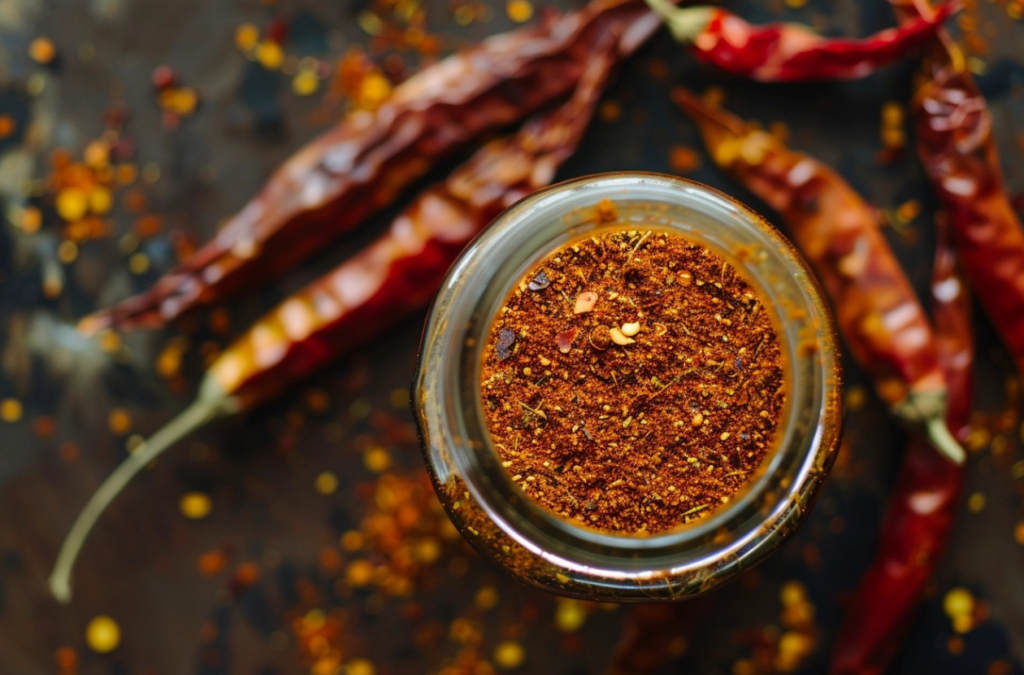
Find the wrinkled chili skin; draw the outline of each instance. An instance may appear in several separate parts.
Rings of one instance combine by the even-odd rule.
[[[912,438],[909,442],[882,527],[876,555],[851,599],[833,654],[830,675],[879,675],[885,672],[910,626],[910,620],[943,552],[954,521],[963,480],[963,469],[946,461],[918,438]],[[947,420],[951,432],[962,440],[967,436],[972,394],[971,372],[974,351],[968,291],[957,271],[956,256],[941,228],[932,281],[932,313],[936,328],[939,357],[949,389]]]
[[[788,226],[789,236],[811,265],[832,301],[837,322],[853,357],[872,377],[881,398],[891,406],[897,405],[910,394],[941,391],[945,388],[931,325],[909,282],[879,228],[876,212],[835,172],[809,156],[787,149],[780,140],[763,131],[749,129],[738,117],[719,109],[708,106],[692,93],[677,88],[672,95],[697,124],[713,159],[780,214]]]
[[[955,2],[946,2],[929,18],[920,17],[899,27],[887,29],[863,39],[825,38],[800,25],[784,23],[774,23],[761,26],[751,24],[724,9],[716,9],[704,30],[693,39],[694,50],[700,60],[713,64],[731,73],[763,82],[823,81],[860,78],[898,60],[927,43],[945,19],[958,9]]]
[[[458,53],[404,81],[378,110],[350,114],[336,127],[303,148],[274,173],[258,196],[228,221],[213,240],[157,282],[152,289],[87,318],[82,327],[91,331],[103,328],[158,327],[197,306],[219,301],[237,292],[270,281],[389,203],[439,160],[471,142],[484,131],[510,124],[573,89],[597,43],[617,27],[625,27],[616,49],[620,57],[630,54],[657,29],[659,21],[641,0],[593,0],[584,9],[533,27],[492,37],[476,47]]]
[[[1017,363],[1018,371],[1024,373],[1024,230],[1005,191],[998,156],[992,134],[991,116],[984,99],[969,73],[947,63],[937,68],[930,79],[917,90],[912,104],[912,117],[917,135],[918,154],[943,207],[949,215],[958,252],[966,274],[981,305]]]
[[[619,55],[613,50],[619,35],[617,30],[588,56],[588,64],[571,98],[554,111],[527,122],[516,135],[487,144],[444,182],[426,191],[392,223],[389,230],[366,249],[274,308],[236,341],[211,365],[207,376],[244,409],[264,401],[356,345],[382,333],[389,326],[429,304],[452,263],[476,234],[507,207],[553,180],[557,168],[575,151]]]
[[[949,215],[955,242],[964,272],[985,312],[1014,359],[1019,373],[1024,373],[1024,229],[1006,193],[987,103],[967,68],[963,55],[945,30],[940,30],[929,46],[910,106],[918,155],[943,208]],[[901,22],[905,24],[938,11],[925,0],[890,0]]]

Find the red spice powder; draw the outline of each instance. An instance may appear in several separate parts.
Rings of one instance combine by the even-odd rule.
[[[554,514],[599,530],[627,533],[663,531],[704,516],[731,498],[754,474],[771,448],[785,400],[785,386],[778,336],[761,298],[733,266],[708,249],[678,235],[644,230],[612,230],[581,240],[554,252],[519,283],[495,318],[483,355],[481,392],[488,429],[505,468],[524,492]]]

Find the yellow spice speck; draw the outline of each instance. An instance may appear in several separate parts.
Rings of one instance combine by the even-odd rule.
[[[943,610],[948,617],[953,618],[960,616],[969,616],[973,613],[974,607],[974,598],[970,591],[964,588],[956,587],[947,592],[943,600]]]
[[[517,668],[521,666],[525,660],[526,655],[523,647],[516,641],[507,640],[502,642],[497,645],[494,651],[493,658],[496,665],[500,668],[508,670]]]
[[[12,398],[7,398],[0,402],[0,417],[3,421],[11,423],[19,421],[23,415],[23,405],[18,399]]]
[[[254,24],[246,23],[241,25],[236,29],[235,36],[235,44],[242,52],[248,54],[254,50],[259,41],[259,30]]]
[[[299,96],[309,96],[315,93],[319,89],[320,83],[319,78],[314,71],[302,69],[296,74],[292,81],[292,89],[295,94]]]
[[[506,13],[511,20],[517,23],[522,23],[531,19],[534,13],[534,6],[527,0],[509,0],[506,5]]]
[[[101,615],[93,618],[86,627],[86,642],[93,651],[103,654],[112,652],[119,646],[121,638],[120,628],[117,622],[108,616]]]
[[[344,673],[347,675],[375,675],[375,666],[369,660],[363,659],[353,659],[348,663]]]
[[[74,187],[68,187],[61,190],[57,195],[55,201],[55,205],[58,215],[66,221],[71,222],[79,220],[85,216],[89,208],[89,195],[84,190]]]
[[[179,508],[182,515],[187,518],[193,520],[200,520],[206,518],[212,510],[212,502],[210,498],[207,494],[199,492],[189,492],[182,496],[179,503]]]
[[[129,269],[133,274],[140,275],[148,271],[150,266],[150,261],[147,255],[141,252],[136,252],[129,257],[128,265]]]
[[[390,453],[385,449],[379,446],[373,446],[366,451],[364,455],[364,464],[367,469],[375,473],[380,473],[388,469],[391,465]]]
[[[259,63],[267,70],[275,70],[280,67],[284,59],[284,54],[280,45],[273,41],[265,40],[258,45],[256,52],[256,57]]]
[[[338,477],[332,472],[327,471],[319,474],[315,480],[316,491],[323,495],[329,495],[335,493],[338,487]]]

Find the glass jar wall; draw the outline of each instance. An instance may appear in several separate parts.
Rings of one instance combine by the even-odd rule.
[[[425,459],[442,503],[458,529],[479,552],[522,581],[559,594],[607,602],[669,600],[703,592],[761,560],[794,531],[808,511],[834,459],[841,431],[841,382],[837,341],[832,321],[816,281],[792,246],[766,221],[738,202],[706,186],[674,177],[643,173],[618,173],[588,177],[557,185],[523,200],[499,217],[470,245],[450,271],[427,320],[412,396]],[[503,468],[486,429],[480,394],[481,353],[493,318],[512,289],[526,273],[555,250],[573,240],[611,228],[659,230],[680,235],[715,252],[731,264],[756,288],[775,321],[786,371],[787,399],[774,447],[743,491],[702,519],[668,532],[643,536],[600,532],[558,517],[526,496]],[[601,217],[596,206],[604,200],[613,202],[617,217],[612,223]]]

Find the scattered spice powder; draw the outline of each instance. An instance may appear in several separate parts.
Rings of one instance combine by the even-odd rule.
[[[621,532],[659,532],[702,517],[730,498],[751,478],[772,446],[785,396],[779,341],[770,317],[751,285],[717,254],[681,236],[660,232],[615,229],[581,240],[555,251],[519,283],[495,318],[482,359],[482,395],[487,425],[504,466],[527,494],[551,512],[599,530]]]

